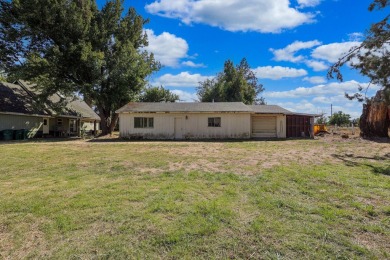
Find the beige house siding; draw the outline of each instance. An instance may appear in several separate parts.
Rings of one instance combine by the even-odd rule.
[[[84,131],[93,131],[94,129],[94,122],[92,121],[82,121],[82,128],[86,130]],[[96,129],[97,131],[100,130],[99,125],[100,125],[99,122],[96,122]]]
[[[43,119],[43,117],[27,116],[23,115],[7,114],[0,114],[0,131],[8,129],[18,130],[23,129],[28,129],[29,131],[28,137],[34,137],[38,131],[42,131]]]
[[[240,139],[245,138],[250,138],[251,134],[251,118],[250,113],[121,113],[119,116],[120,136],[125,138],[138,137],[153,139],[176,139],[180,139],[227,138],[236,138]],[[153,118],[154,124],[154,128],[134,128],[134,117],[142,117]],[[208,117],[221,117],[221,127],[208,127]]]

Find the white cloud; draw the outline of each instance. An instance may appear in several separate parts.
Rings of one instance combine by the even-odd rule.
[[[198,102],[199,100],[197,94],[175,89],[176,90],[172,90],[171,92],[178,95],[179,97],[179,101],[182,102]]]
[[[345,103],[348,101],[345,96],[344,93],[343,95],[327,96],[321,96],[315,97],[311,100],[316,103],[329,104],[341,103]]]
[[[165,74],[158,78],[153,82],[152,81],[152,85],[161,85],[165,87],[196,87],[200,84],[198,83],[213,77],[211,76],[204,76],[200,74],[191,74],[188,72],[182,72],[176,75],[170,74]]]
[[[299,8],[309,7],[313,7],[319,5],[321,1],[322,0],[297,0],[298,4],[299,4]]]
[[[298,62],[302,61],[306,58],[303,55],[295,56],[296,52],[303,49],[310,49],[321,44],[321,42],[317,40],[312,40],[314,41],[308,41],[304,42],[300,41],[295,41],[284,48],[280,49],[272,49],[271,47],[270,51],[274,54],[274,60],[279,61],[283,61]]]
[[[315,71],[323,71],[328,69],[330,67],[322,61],[312,60],[306,60],[305,63],[307,66],[311,68]]]
[[[344,95],[345,92],[350,93],[355,93],[360,85],[364,88],[368,86],[368,83],[360,83],[356,81],[352,80],[351,81],[339,82],[334,82],[324,85],[319,85],[312,87],[304,88],[306,87],[299,87],[295,89],[286,91],[273,91],[269,92],[265,91],[263,94],[264,97],[279,98],[292,98],[313,97],[323,95]],[[375,86],[371,85],[369,89],[374,90],[378,88]]]
[[[276,79],[287,78],[299,77],[307,75],[307,71],[303,69],[298,69],[286,67],[277,66],[271,67],[273,66],[266,66],[264,67],[260,67],[253,69],[253,71],[259,79],[260,78],[264,78],[276,80]]]
[[[320,46],[314,49],[311,55],[314,58],[324,60],[333,63],[337,62],[339,58],[340,58],[352,48],[361,44],[361,42],[353,41],[351,42],[332,43]]]
[[[276,33],[286,29],[291,29],[304,24],[313,22],[315,14],[306,12],[302,12],[290,6],[290,0],[284,0],[273,1],[265,0],[248,0],[244,1],[238,0],[180,0],[159,0],[145,6],[145,8],[149,13],[158,15],[169,18],[173,18],[181,20],[184,24],[199,23],[206,24],[224,29],[230,31],[255,31],[265,33]]]
[[[191,61],[183,61],[181,64],[188,67],[197,68],[202,68],[207,67],[202,63],[197,64]]]
[[[163,33],[159,35],[155,35],[153,30],[147,29],[145,31],[148,36],[149,46],[144,48],[149,52],[154,53],[155,59],[161,62],[162,65],[173,67],[177,67],[179,64],[179,60],[183,58],[187,57],[187,52],[189,48],[187,41],[183,39],[167,32],[163,32]]]
[[[352,33],[348,34],[349,40],[349,41],[356,42],[360,42],[363,38],[364,37],[363,33],[357,32]]]
[[[303,81],[307,81],[314,84],[321,84],[326,82],[326,79],[324,77],[320,76],[314,76],[312,77],[307,77],[303,78]]]
[[[283,107],[291,111],[301,113],[322,114],[323,112],[326,116],[330,116],[331,113],[330,104],[333,104],[333,112],[341,111],[344,113],[351,115],[351,118],[356,118],[360,117],[362,110],[362,104],[356,101],[350,101],[344,98],[343,103],[335,105],[334,103],[316,103],[318,102],[313,100],[311,101],[307,100],[303,100],[291,102],[275,102],[275,104]]]

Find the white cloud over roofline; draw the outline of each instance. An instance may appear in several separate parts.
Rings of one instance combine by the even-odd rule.
[[[274,98],[298,98],[311,97],[315,97],[323,95],[344,95],[345,92],[350,93],[354,93],[358,90],[359,86],[366,88],[370,83],[361,83],[354,80],[350,81],[340,82],[334,82],[327,84],[322,84],[311,87],[299,87],[292,90],[284,91],[264,91],[263,96],[267,98],[267,97]],[[376,87],[378,86],[372,85],[370,87],[370,91],[374,91],[380,88]]]
[[[301,50],[306,49],[311,49],[311,48],[319,45],[323,43],[317,40],[311,40],[313,41],[308,41],[304,42],[300,41],[295,41],[284,48],[280,49],[275,49],[271,48],[270,50],[274,55],[274,60],[279,61],[283,61],[298,62],[302,61],[306,58],[305,57],[301,55],[296,56],[296,53]]]
[[[180,59],[187,57],[187,53],[189,48],[188,43],[182,38],[178,37],[175,35],[167,32],[163,32],[163,33],[159,35],[155,35],[154,31],[150,29],[146,29],[145,31],[148,37],[149,45],[144,49],[154,54],[156,60],[159,61],[162,65],[172,67],[178,67]]]
[[[337,62],[339,58],[340,58],[348,52],[352,47],[358,46],[362,43],[361,42],[353,41],[351,42],[346,42],[334,43],[322,45],[318,47],[313,50],[311,56],[314,58],[327,61],[328,62],[333,63]]]
[[[161,85],[165,87],[195,87],[199,86],[199,82],[201,82],[207,79],[212,78],[214,77],[212,76],[204,76],[200,74],[192,74],[186,71],[175,75],[169,73],[163,75],[156,79],[152,82],[152,85]]]
[[[256,75],[258,78],[278,80],[278,79],[287,78],[291,78],[305,76],[307,75],[307,71],[303,69],[297,69],[288,67],[274,66],[267,66],[263,67],[258,67],[254,69],[253,70],[253,71]]]
[[[181,90],[175,89],[171,91],[171,92],[178,95],[179,97],[179,102],[198,102],[199,100],[199,99],[196,93],[193,93]]]
[[[290,6],[290,0],[284,0],[273,1],[267,0],[248,0],[244,1],[240,0],[200,0],[196,1],[190,0],[158,0],[146,5],[145,8],[147,12],[164,17],[178,19],[186,24],[197,23],[201,23],[231,31],[254,31],[264,33],[277,33],[286,29],[291,29],[314,21],[314,14],[309,12],[304,12]],[[315,2],[312,0],[300,0],[300,6]]]
[[[299,8],[312,7],[314,7],[320,4],[321,0],[297,0],[298,4],[299,4]]]
[[[183,61],[181,64],[184,66],[195,68],[202,68],[207,67],[202,63],[195,63],[192,61]]]
[[[307,81],[314,84],[322,84],[327,82],[328,81],[324,78],[326,77],[318,76],[314,76],[310,77],[307,77],[303,78],[303,81]]]

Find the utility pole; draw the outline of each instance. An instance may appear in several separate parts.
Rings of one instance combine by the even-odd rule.
[[[332,103],[331,105],[331,118],[333,114],[333,112]]]

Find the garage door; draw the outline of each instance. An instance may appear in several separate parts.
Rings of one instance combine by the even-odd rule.
[[[276,117],[252,117],[252,135],[255,137],[276,137]]]

